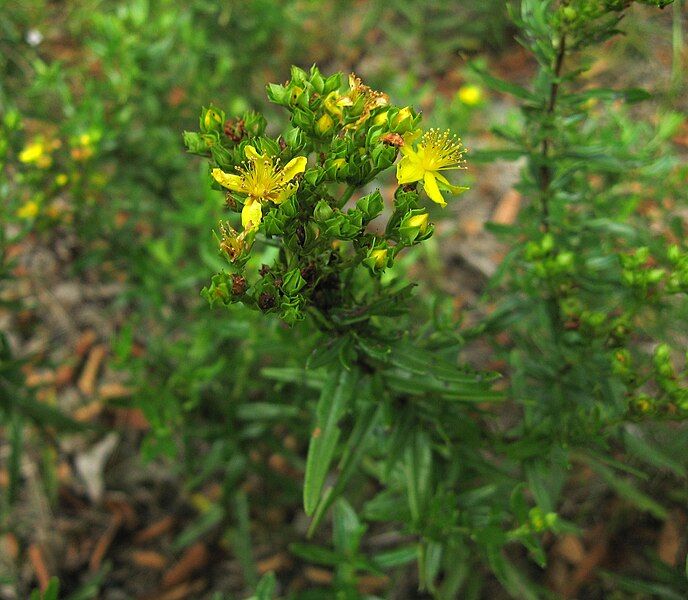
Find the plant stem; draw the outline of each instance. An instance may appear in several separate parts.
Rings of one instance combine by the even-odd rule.
[[[546,108],[544,127],[549,128],[545,132],[541,146],[541,163],[539,171],[539,181],[541,200],[541,227],[545,233],[550,231],[551,223],[550,214],[551,186],[553,175],[552,169],[549,163],[552,143],[551,130],[551,124],[556,108],[560,85],[560,79],[563,67],[566,50],[566,37],[563,32],[560,37],[556,55],[552,69],[553,77],[550,87]],[[556,290],[551,285],[546,302],[546,308],[549,320],[552,339],[559,352],[560,343],[563,326],[561,318],[559,301]],[[564,387],[561,375],[567,365],[561,365],[555,381],[554,393],[558,404],[564,404]]]
[[[353,194],[356,189],[356,186],[348,185],[341,197],[337,201],[336,206],[341,209],[346,204]]]
[[[541,156],[542,162],[539,170],[542,212],[541,217],[541,223],[545,232],[549,231],[550,225],[550,209],[549,205],[550,195],[550,189],[552,178],[552,171],[548,163],[552,141],[548,133],[542,141],[541,150]],[[564,58],[566,50],[566,39],[565,34],[562,34],[559,40],[559,45],[553,68],[554,77],[550,87],[549,100],[548,98],[546,113],[548,122],[554,113],[560,85],[560,77],[563,66]]]

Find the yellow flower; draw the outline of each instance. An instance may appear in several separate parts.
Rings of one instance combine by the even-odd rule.
[[[39,211],[39,206],[37,202],[33,201],[27,201],[17,212],[17,217],[24,219],[32,219],[36,217]]]
[[[353,72],[349,76],[349,90],[347,94],[339,98],[337,102],[337,106],[342,107],[349,107],[354,106],[362,97],[361,113],[355,123],[351,123],[346,127],[356,129],[370,117],[372,111],[377,108],[385,107],[389,105],[389,97],[385,93],[377,91],[362,83],[361,79],[357,77]]]
[[[234,262],[246,252],[250,250],[253,240],[253,232],[245,230],[238,234],[228,223],[220,223],[220,230],[221,234],[220,241],[220,249],[224,252],[231,262]]]
[[[63,186],[67,184],[68,180],[68,176],[64,173],[60,173],[55,177],[55,181],[56,185],[61,186]]]
[[[476,85],[468,84],[460,87],[457,93],[458,99],[464,104],[468,106],[474,106],[480,104],[483,98],[483,93],[481,88]]]
[[[44,155],[45,149],[43,142],[32,142],[23,149],[19,155],[19,160],[24,163],[29,163],[36,162]]]
[[[430,199],[444,207],[446,203],[440,191],[440,186],[453,194],[458,194],[468,189],[462,186],[454,186],[442,175],[440,171],[465,168],[465,162],[463,158],[465,150],[460,140],[455,136],[450,136],[449,131],[441,132],[435,129],[431,129],[422,136],[415,151],[412,147],[417,134],[408,134],[404,136],[404,144],[401,148],[402,158],[397,166],[397,180],[400,185],[422,181],[424,188]]]
[[[245,150],[245,154],[248,161],[245,165],[237,168],[238,174],[228,174],[218,168],[213,169],[212,176],[220,185],[232,191],[246,195],[242,216],[243,227],[248,230],[257,228],[262,218],[262,212],[261,203],[268,201],[278,204],[282,203],[294,194],[298,187],[298,183],[292,181],[297,175],[305,171],[307,158],[303,156],[296,157],[290,161],[282,168],[267,154],[260,155],[253,146],[248,145]]]

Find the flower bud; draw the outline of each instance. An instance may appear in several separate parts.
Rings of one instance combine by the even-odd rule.
[[[314,219],[318,222],[324,222],[334,216],[334,211],[331,207],[326,201],[321,199],[317,204],[314,210]]]
[[[319,135],[325,135],[329,133],[333,130],[334,126],[334,122],[332,118],[329,114],[325,113],[320,117],[316,123],[316,130]]]
[[[291,89],[289,97],[289,104],[291,105],[295,105],[299,99],[303,92],[303,89],[297,86],[295,86]]]
[[[223,113],[212,107],[204,110],[201,120],[201,131],[205,133],[213,131],[221,131],[223,128],[225,118]]]
[[[388,249],[384,248],[380,248],[382,249],[373,250],[369,256],[374,260],[374,264],[376,268],[380,269],[385,267],[388,259]]]
[[[676,263],[680,260],[681,254],[679,247],[675,244],[672,244],[667,251],[667,257],[672,263]]]
[[[384,207],[384,202],[378,189],[376,191],[359,199],[356,204],[357,209],[360,210],[366,221],[370,221],[379,215],[382,211]]]
[[[392,257],[390,250],[386,245],[380,245],[370,249],[367,256],[363,261],[363,264],[369,268],[371,272],[375,274],[380,272],[390,265]]]
[[[413,114],[410,108],[407,106],[400,109],[397,113],[392,120],[392,126],[396,128],[408,120],[410,122],[413,118]]]
[[[376,115],[373,120],[373,124],[376,126],[382,126],[387,124],[388,118],[388,114],[389,110],[385,109]]]
[[[281,288],[287,295],[292,295],[296,293],[306,285],[306,281],[302,276],[299,268],[295,268],[285,274],[283,280]]]
[[[432,233],[431,227],[429,221],[429,214],[424,211],[412,210],[404,216],[399,226],[399,235],[401,242],[406,245],[410,245],[414,243],[428,238]]]
[[[563,6],[562,11],[563,15],[567,21],[572,22],[577,18],[578,14],[576,10],[573,7],[569,6]]]

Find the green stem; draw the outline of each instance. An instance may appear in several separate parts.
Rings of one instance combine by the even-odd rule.
[[[544,231],[549,231],[550,225],[550,190],[552,179],[552,170],[548,163],[550,157],[550,153],[552,141],[549,135],[546,135],[542,141],[541,150],[541,157],[542,161],[539,172],[540,176],[541,205],[542,209],[541,222]],[[546,126],[549,127],[549,121],[554,114],[560,85],[560,78],[563,67],[564,58],[566,50],[566,37],[563,33],[559,40],[559,45],[554,64],[552,68],[554,77],[550,86],[550,91],[546,110],[547,122]]]
[[[350,199],[356,189],[356,186],[349,184],[340,198],[337,200],[336,205],[339,209],[343,208]]]

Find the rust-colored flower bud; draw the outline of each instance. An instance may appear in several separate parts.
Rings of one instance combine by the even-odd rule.
[[[259,297],[258,301],[258,305],[261,310],[266,311],[274,307],[275,305],[275,296],[267,292],[263,292]]]
[[[247,286],[246,280],[243,276],[236,274],[232,274],[232,291],[233,295],[237,296],[241,296],[245,293]]]
[[[402,136],[397,133],[387,133],[381,137],[381,142],[387,145],[392,146],[399,148],[404,145],[404,141]]]

